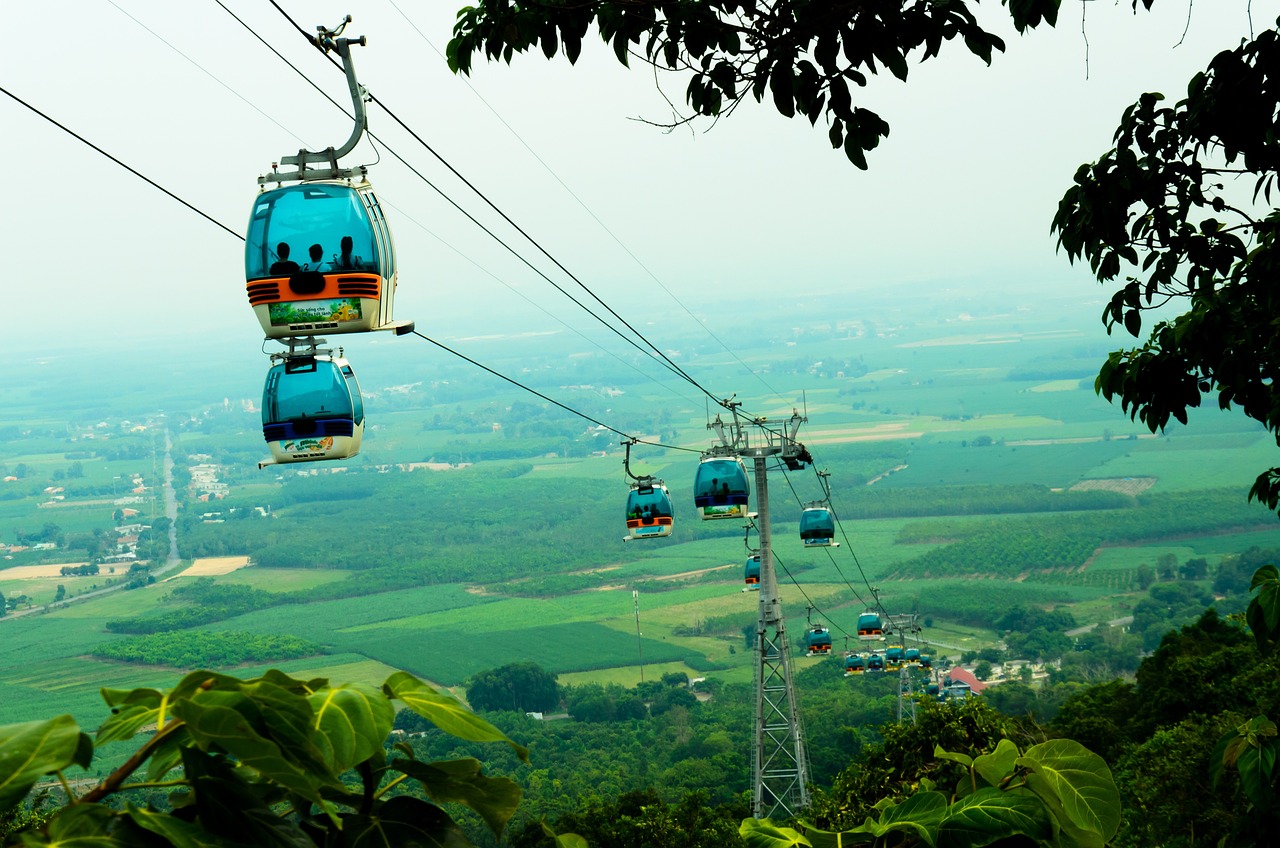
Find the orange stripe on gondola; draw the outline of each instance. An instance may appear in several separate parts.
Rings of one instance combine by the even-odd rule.
[[[246,284],[246,292],[251,305],[354,297],[372,299],[380,298],[383,280],[376,274],[331,273],[323,275],[324,285],[318,292],[302,294],[292,291],[289,285],[290,277],[282,277],[253,280]]]
[[[625,525],[629,528],[647,527],[658,526],[671,526],[674,520],[670,517],[660,517],[655,519],[651,518],[646,519],[640,518],[628,518]]]

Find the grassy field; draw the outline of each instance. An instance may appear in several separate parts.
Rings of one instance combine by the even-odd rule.
[[[600,589],[552,598],[511,597],[464,584],[413,586],[373,596],[273,607],[209,625],[213,629],[299,635],[330,647],[331,655],[280,664],[296,674],[379,682],[395,667],[456,687],[469,673],[530,658],[573,682],[638,682],[642,649],[646,679],[675,670],[727,680],[751,681],[753,661],[736,623],[754,623],[758,595],[740,592],[746,551],[740,523],[683,521],[671,540],[622,545],[622,511],[627,485],[616,437],[597,436],[529,395],[453,360],[423,364],[387,344],[364,347],[359,363],[370,419],[363,453],[339,467],[454,460],[470,449],[525,444],[515,432],[529,424],[539,452],[490,461],[488,468],[520,467],[519,494],[536,503],[551,481],[616,486],[615,502],[549,503],[548,510],[577,510],[615,528],[618,543],[599,552]],[[964,322],[942,309],[926,321],[849,310],[872,331],[859,335],[803,317],[740,354],[763,378],[734,386],[746,409],[777,422],[800,407],[810,418],[799,434],[831,477],[833,506],[849,491],[907,491],[967,484],[1068,486],[1085,479],[1155,476],[1154,495],[1224,486],[1239,488],[1242,500],[1256,473],[1275,463],[1273,441],[1246,417],[1208,410],[1156,437],[1095,395],[1091,383],[1106,350],[1092,305],[1076,314],[970,314]],[[198,362],[130,362],[127,388],[91,367],[92,359],[69,359],[19,373],[0,413],[0,466],[22,479],[0,485],[0,543],[55,522],[67,535],[110,529],[120,487],[135,474],[157,483],[156,436],[165,425],[183,453],[210,454],[231,489],[223,505],[183,502],[184,515],[248,504],[324,516],[333,543],[377,553],[382,535],[412,526],[418,505],[392,503],[373,528],[343,522],[352,509],[341,497],[295,505],[288,500],[302,468],[255,469],[263,448],[255,404],[261,390],[260,362],[213,368]],[[839,650],[874,586],[893,611],[917,610],[933,622],[923,635],[954,654],[994,643],[995,633],[957,623],[966,609],[1067,605],[1082,623],[1120,618],[1137,598],[1126,589],[1138,567],[1165,554],[1218,561],[1249,546],[1280,547],[1280,530],[1184,539],[1137,547],[1105,546],[1084,572],[1062,572],[1011,581],[884,579],[906,562],[944,543],[900,544],[899,535],[907,526],[957,527],[988,516],[845,521],[839,549],[806,550],[797,539],[799,503],[821,495],[809,473],[770,477],[773,540],[789,636],[797,644],[810,620],[829,623]],[[62,711],[101,714],[98,686],[170,685],[181,672],[94,661],[86,654],[107,638],[105,622],[155,612],[189,576],[0,624],[0,724]],[[536,345],[477,338],[468,350],[609,422],[681,447],[708,447],[705,404],[580,354],[579,340],[540,336]],[[357,573],[330,569],[250,567],[214,580],[288,594],[322,589]],[[686,518],[697,453],[636,446],[632,471],[663,476]],[[53,555],[21,553],[0,562],[0,592],[47,603],[60,584],[76,595],[95,578],[5,578],[4,568]],[[738,359],[700,339],[680,339],[685,363],[706,376],[743,375]],[[505,527],[499,505],[475,529],[475,545],[516,546],[542,528]],[[557,439],[569,444],[596,439],[606,455],[549,455]],[[54,484],[66,487],[69,506],[40,506]],[[448,470],[395,479],[425,489]],[[506,585],[541,577],[544,555]],[[234,522],[201,531],[236,542]],[[639,645],[631,590],[641,585]],[[714,618],[720,632],[687,636]],[[308,480],[339,492],[339,477]],[[132,505],[150,518],[155,500]],[[893,471],[868,488],[861,481]]]

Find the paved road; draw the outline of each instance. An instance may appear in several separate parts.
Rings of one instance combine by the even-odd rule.
[[[176,491],[173,486],[173,476],[172,441],[167,428],[165,434],[164,475],[164,492],[165,516],[170,519],[169,536],[169,551],[164,563],[150,573],[157,577],[177,567],[181,562],[178,554],[176,525],[177,509]],[[0,623],[28,615],[42,612],[48,609],[64,606],[124,589],[126,584],[124,580],[119,583],[84,593],[64,601],[17,611],[12,611],[0,618]]]

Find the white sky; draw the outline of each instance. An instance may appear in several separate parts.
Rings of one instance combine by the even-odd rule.
[[[995,0],[980,9],[1009,44],[989,69],[956,42],[945,45],[942,58],[914,66],[905,85],[883,73],[856,100],[879,111],[893,131],[862,173],[827,146],[825,126],[780,117],[770,104],[747,103],[709,132],[663,132],[629,118],[664,119],[669,113],[646,65],[623,69],[592,33],[577,67],[536,54],[518,56],[512,66],[478,62],[471,80],[451,75],[442,57],[458,2],[415,3],[385,0],[290,0],[281,4],[306,28],[354,15],[348,34],[369,37],[356,54],[360,79],[461,172],[630,321],[683,315],[651,279],[556,181],[561,179],[673,293],[692,306],[741,297],[839,291],[928,295],[933,288],[1002,286],[1026,303],[1070,291],[1101,299],[1102,289],[1055,252],[1048,225],[1076,167],[1106,150],[1123,108],[1149,89],[1179,99],[1190,76],[1250,32],[1274,25],[1280,1],[1215,0],[1194,5],[1184,44],[1189,1],[1158,0],[1155,11],[1131,14],[1127,1],[1087,3],[1088,80],[1078,0],[1066,0],[1060,26],[1019,37]],[[6,4],[7,40],[0,54],[0,84],[239,232],[244,227],[260,173],[304,142],[313,149],[342,142],[350,130],[348,121],[211,0],[43,0]],[[180,335],[194,344],[256,357],[261,334],[244,297],[243,244],[0,94],[0,150],[11,174],[2,230],[10,263],[2,284],[10,310],[5,346],[22,354],[67,342]],[[502,283],[564,316],[563,300],[385,152],[370,174],[391,214],[402,269],[396,313],[439,339],[474,331],[477,311],[506,329],[522,321],[541,329],[549,322]],[[347,99],[344,79],[265,1],[223,1],[340,102]],[[371,129],[531,260],[547,266],[377,107],[370,107]],[[683,102],[683,81],[664,82],[672,101]],[[366,145],[349,162],[374,160]],[[199,70],[140,23],[204,68]]]

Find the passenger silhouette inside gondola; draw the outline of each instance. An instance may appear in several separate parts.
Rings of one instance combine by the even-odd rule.
[[[287,243],[282,242],[277,245],[277,254],[278,260],[270,266],[269,272],[273,274],[291,274],[299,270],[299,265],[295,262],[289,260],[290,248]]]
[[[308,266],[308,270],[316,271],[320,271],[323,264],[323,247],[319,244],[312,244],[309,249],[310,262]]]
[[[363,266],[363,261],[361,257],[353,254],[353,240],[351,236],[342,236],[340,243],[341,252],[337,257],[335,261],[335,267],[340,270],[360,270]]]

